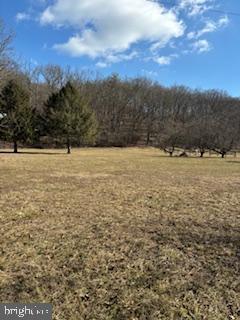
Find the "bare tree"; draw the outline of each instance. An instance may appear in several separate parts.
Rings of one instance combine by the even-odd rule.
[[[48,87],[49,91],[50,94],[55,92],[63,87],[67,81],[64,70],[59,66],[57,65],[47,64],[49,65],[39,67],[39,71],[41,75],[45,81]]]
[[[212,126],[212,139],[210,149],[221,155],[222,158],[224,158],[228,152],[229,152],[239,145],[239,111],[237,114],[236,111],[234,100],[229,97],[225,97],[222,99],[221,108],[217,114]]]
[[[12,41],[13,37],[13,33],[6,29],[4,23],[0,18],[0,85],[2,88],[4,82],[9,74],[11,70],[15,65],[12,58],[11,57],[11,50],[12,52],[10,45]]]

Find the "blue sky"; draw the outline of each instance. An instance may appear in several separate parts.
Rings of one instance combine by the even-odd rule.
[[[156,1],[142,0],[69,0],[1,0],[0,5],[0,15],[6,25],[15,31],[14,48],[21,59],[37,65],[50,63],[73,67],[82,70],[89,69],[104,75],[118,73],[124,77],[147,76],[165,85],[183,84],[195,88],[216,88],[228,91],[231,95],[240,96],[240,43],[239,38],[240,16],[231,15],[226,12],[240,12],[240,1],[232,0],[163,0]]]

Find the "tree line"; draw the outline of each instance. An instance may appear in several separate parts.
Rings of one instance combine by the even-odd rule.
[[[55,65],[36,66],[20,65],[11,60],[9,53],[9,45],[11,38],[3,29],[3,24],[0,31],[0,140],[12,142],[16,153],[19,142],[28,146],[41,147],[66,146],[69,154],[72,146],[94,145],[99,146],[131,146],[142,145],[159,147],[171,156],[179,149],[186,151],[198,152],[201,157],[210,150],[219,154],[223,157],[229,152],[238,150],[240,146],[240,99],[231,97],[225,92],[217,90],[195,90],[182,86],[165,87],[154,81],[141,77],[133,79],[123,79],[114,74],[105,78],[85,72],[85,73]]]

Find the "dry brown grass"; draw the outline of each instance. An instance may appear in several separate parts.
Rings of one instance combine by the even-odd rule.
[[[112,319],[125,320],[158,320],[188,319],[225,320],[240,319],[240,159],[228,158],[224,160],[216,158],[206,159],[167,158],[156,149],[78,149],[70,156],[63,154],[21,154],[0,154],[0,219],[1,227],[0,258],[0,300],[6,302],[53,302],[55,320],[108,320]]]

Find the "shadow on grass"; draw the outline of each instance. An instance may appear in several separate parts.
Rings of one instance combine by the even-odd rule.
[[[207,156],[201,158],[199,155],[199,157],[197,156],[186,156],[188,157],[173,156],[171,157],[167,155],[149,155],[149,157],[155,158],[159,158],[176,159],[198,159],[202,160],[207,159],[222,159],[221,157]]]
[[[17,153],[12,152],[14,151],[0,151],[0,154],[12,154],[19,155],[24,154],[28,155],[26,154],[33,155],[64,155],[68,153],[65,152],[40,152],[42,151],[37,152],[29,151],[30,152],[26,151],[20,151]]]

